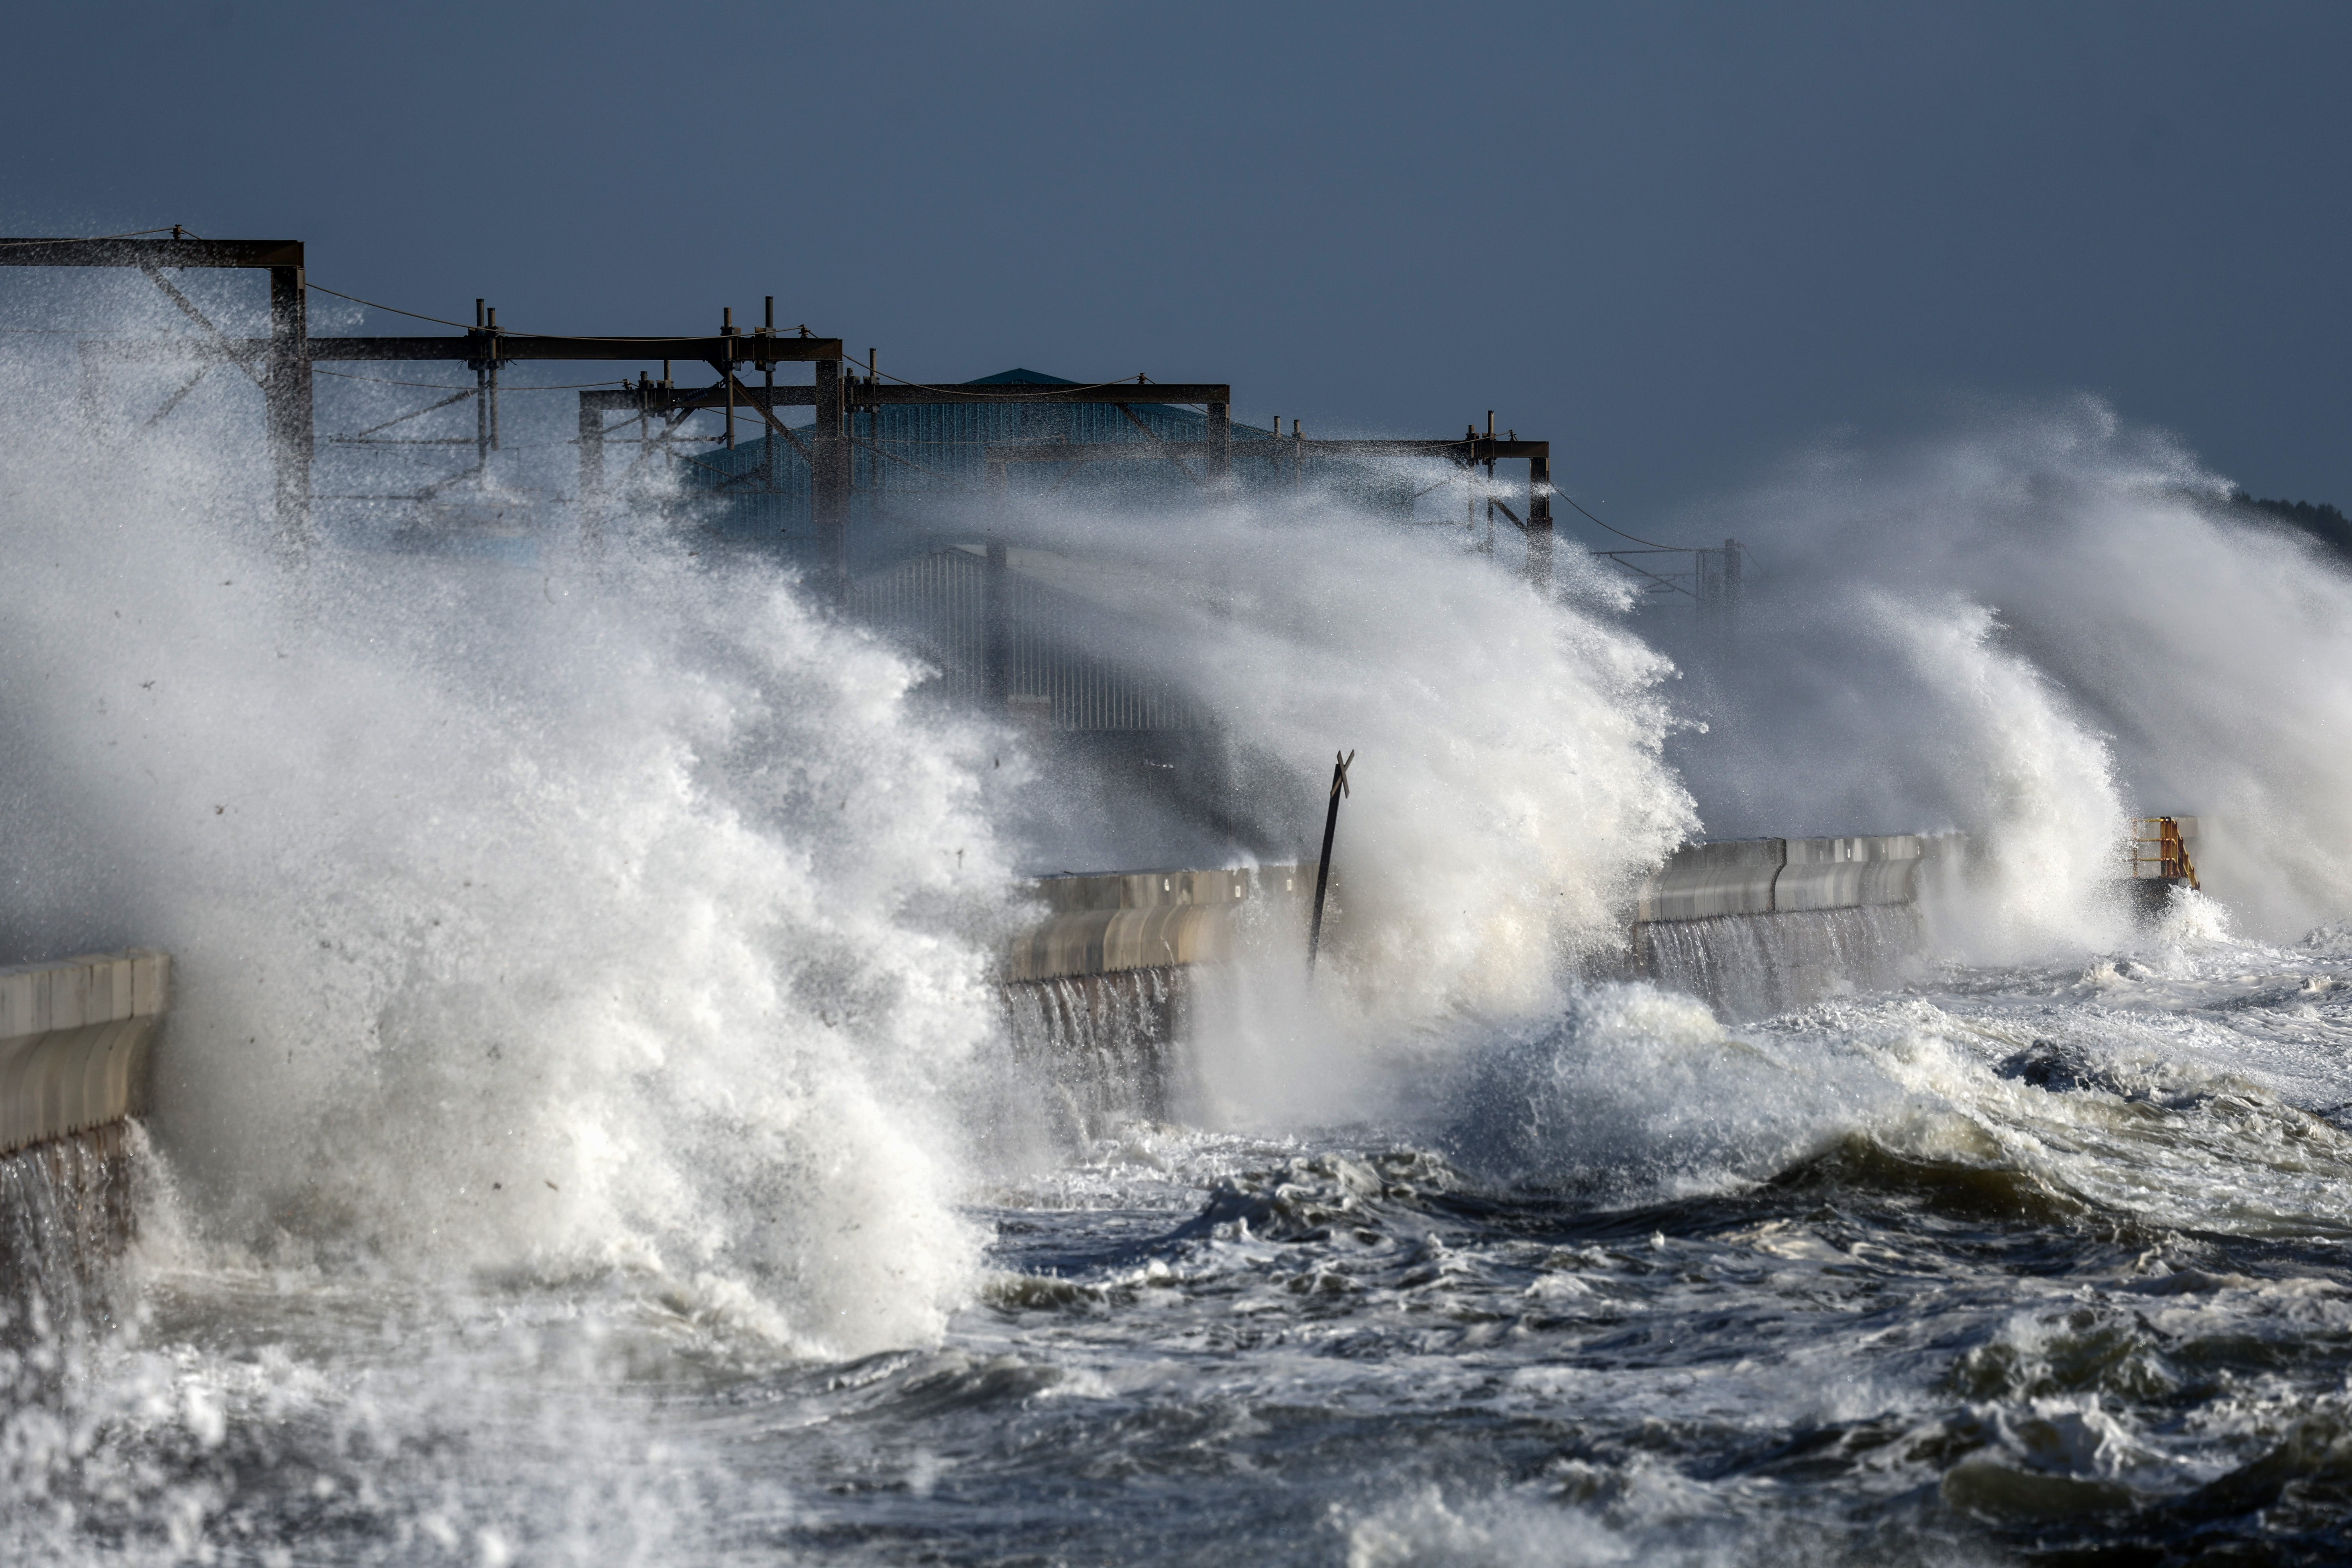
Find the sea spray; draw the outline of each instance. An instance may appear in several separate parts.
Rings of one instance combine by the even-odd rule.
[[[1517,1008],[1552,998],[1576,952],[1622,941],[1621,910],[1633,880],[1697,826],[1688,798],[1659,757],[1672,718],[1659,689],[1672,668],[1616,622],[1622,604],[1589,573],[1566,572],[1559,595],[1541,594],[1464,548],[1452,531],[1377,519],[1312,496],[1286,504],[1242,505],[1132,518],[1037,510],[1024,520],[1030,537],[1088,559],[1092,591],[1118,606],[1127,647],[1171,677],[1221,719],[1239,753],[1274,765],[1243,780],[1237,816],[1272,847],[1313,849],[1332,747],[1358,750],[1361,782],[1349,801],[1335,858],[1349,933],[1335,942],[1339,984],[1365,1005],[1420,1017],[1460,1005]]]
[[[19,451],[5,520],[11,554],[35,562],[0,628],[6,789],[26,825],[6,844],[16,950],[89,945],[92,933],[131,931],[178,955],[181,988],[158,1080],[157,1142],[186,1183],[207,1244],[251,1248],[289,1266],[362,1257],[410,1271],[623,1271],[660,1289],[746,1289],[782,1342],[841,1352],[925,1340],[967,1291],[978,1237],[957,1214],[956,1084],[997,1027],[990,973],[1011,875],[988,821],[986,732],[908,706],[919,668],[858,631],[824,617],[789,581],[758,569],[707,574],[680,547],[648,541],[609,573],[363,552],[330,542],[291,585],[259,541],[176,508],[173,466],[148,462],[112,480],[40,468]],[[135,538],[135,550],[87,549],[107,535]]]
[[[2342,843],[2342,783],[2352,771],[2352,574],[2313,543],[2231,510],[2228,484],[2168,436],[2128,424],[2104,404],[2085,398],[1987,411],[1930,437],[1872,447],[1827,440],[1752,492],[1711,502],[1759,545],[1733,656],[1688,651],[1706,732],[1681,734],[1670,748],[1717,832],[1797,834],[1962,828],[1981,837],[2003,866],[1990,922],[1954,937],[1991,955],[2116,941],[2114,915],[2089,894],[2091,882],[2120,873],[2116,819],[2137,811],[2200,815],[2200,875],[2253,934],[2280,941],[2352,908],[2352,863],[2326,847]],[[1652,626],[1677,651],[1688,641],[1659,619]]]

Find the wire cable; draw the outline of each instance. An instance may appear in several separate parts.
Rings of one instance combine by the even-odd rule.
[[[64,243],[89,243],[143,237],[157,234],[182,232],[178,226],[164,226],[157,228],[110,235],[89,237],[62,237],[58,238],[30,238],[0,242],[0,247],[12,247]]]
[[[477,330],[464,323],[407,310],[347,294],[305,279],[307,287],[311,289],[373,309],[409,318],[454,327],[468,331]]]
[[[1678,552],[1694,551],[1702,547],[1667,546],[1629,533],[1601,521],[1563,492],[1554,489],[1552,493],[1567,502],[1570,507],[1597,525],[1611,532],[1633,542],[1654,549]]]

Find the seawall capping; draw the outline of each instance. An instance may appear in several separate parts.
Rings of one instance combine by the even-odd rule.
[[[1635,924],[1906,903],[1916,900],[1916,868],[1937,840],[1918,834],[1832,837],[1717,840],[1681,846],[1638,888],[1633,918]]]
[[[61,960],[0,967],[0,1040],[133,1017],[161,1016],[169,1005],[170,955],[153,949],[131,949],[118,952],[82,955]]]
[[[1004,979],[1024,982],[1223,961],[1233,956],[1235,916],[1251,900],[1295,902],[1312,894],[1313,866],[1280,865],[1209,869],[1169,868],[1038,878],[1027,885],[1051,912],[1046,919],[1016,935],[1008,945]]]
[[[1313,868],[1296,864],[1205,869],[1172,868],[1094,873],[1066,873],[1030,879],[1026,886],[1056,914],[1104,910],[1141,909],[1171,904],[1223,904],[1311,889]]]

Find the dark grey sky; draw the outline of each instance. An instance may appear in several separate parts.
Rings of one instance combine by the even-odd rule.
[[[1664,516],[1827,430],[1907,428],[1958,399],[2095,391],[2132,419],[2168,427],[2252,490],[2352,503],[2347,263],[2352,7],[2338,4],[1368,5],[276,5],[217,3],[28,7],[10,18],[0,229],[100,233],[182,221],[205,235],[306,239],[314,281],[454,318],[486,294],[521,329],[639,332],[698,330],[774,292],[784,319],[881,349],[886,371],[954,379],[1022,363],[1071,376],[1231,380],[1240,416],[1303,415],[1310,432],[1449,433],[1494,406],[1501,424],[1553,438],[1562,488],[1628,521]]]

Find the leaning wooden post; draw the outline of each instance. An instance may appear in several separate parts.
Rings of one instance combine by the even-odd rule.
[[[1335,766],[1318,868],[1309,938],[1307,966],[1310,977],[1316,964],[1340,799],[1349,792],[1348,771],[1355,753],[1352,750],[1343,757],[1335,752]]]

